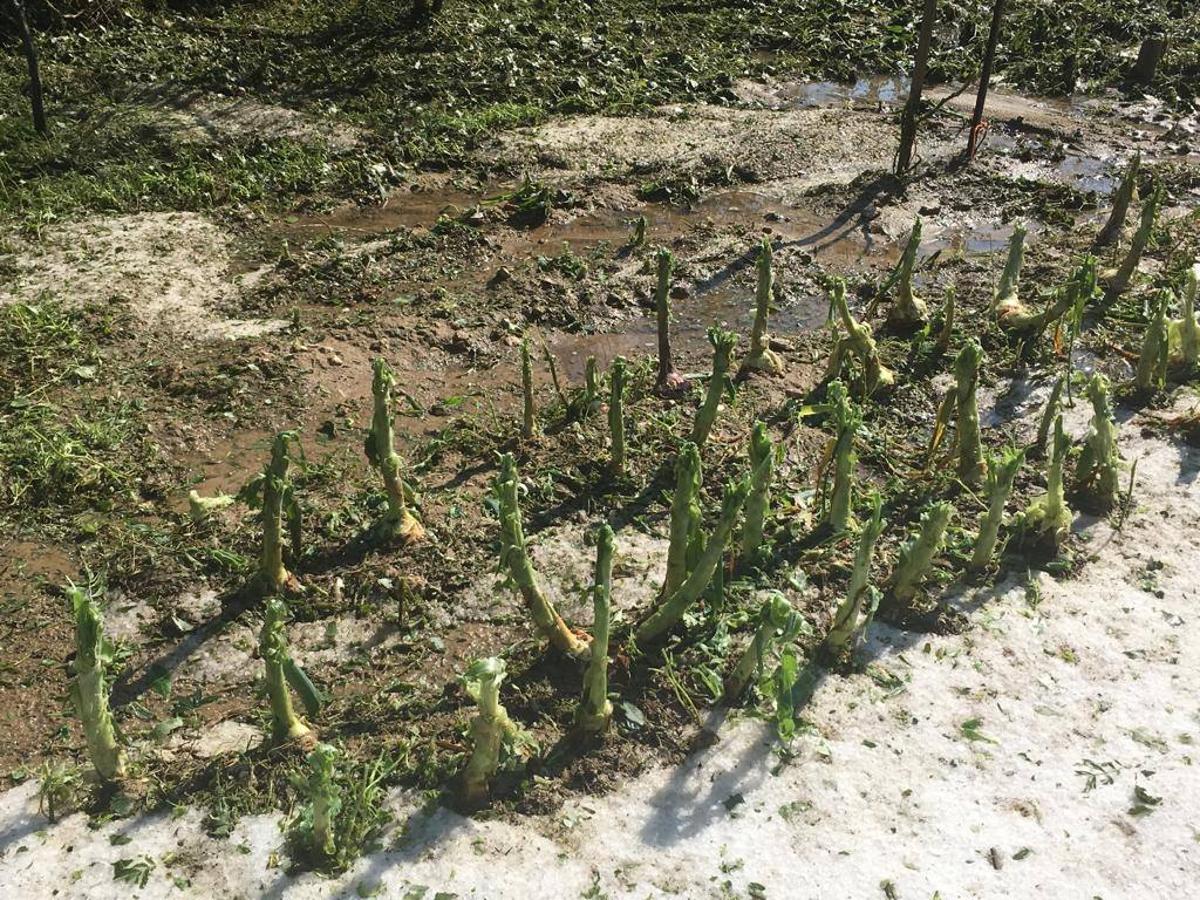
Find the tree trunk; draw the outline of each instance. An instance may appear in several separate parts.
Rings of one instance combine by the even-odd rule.
[[[11,13],[22,40],[30,78],[30,93],[32,117],[36,130],[45,137],[48,133],[48,127],[45,115],[37,51],[27,20],[23,3],[19,0],[9,0]]]
[[[896,174],[902,175],[910,168],[915,147],[917,118],[919,113],[922,93],[928,67],[928,60],[936,14],[936,0],[924,0],[921,26],[909,96],[902,114],[900,143],[896,165]]]
[[[993,13],[982,68],[978,93],[970,125],[967,152],[967,160],[973,159],[976,152],[981,131],[984,109],[995,59],[995,53],[999,38],[1002,20],[1007,0],[994,0]]]

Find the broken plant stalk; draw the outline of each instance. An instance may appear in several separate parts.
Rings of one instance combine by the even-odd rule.
[[[611,620],[611,584],[614,547],[614,535],[611,527],[605,523],[599,530],[593,589],[594,624],[590,658],[585,674],[582,700],[576,711],[576,722],[584,733],[599,734],[607,730],[611,722],[614,707],[608,697],[607,667]]]
[[[708,383],[705,398],[697,413],[692,433],[691,440],[698,447],[703,447],[714,423],[723,396],[729,384],[728,374],[737,337],[734,333],[712,325],[707,332],[709,342],[714,351],[712,373]]]
[[[407,543],[423,539],[425,532],[423,526],[409,510],[406,496],[407,488],[401,475],[401,460],[395,448],[391,403],[395,379],[385,360],[381,357],[374,359],[372,388],[374,400],[372,424],[367,436],[364,448],[368,461],[380,471],[387,497],[387,511],[379,526],[380,532],[385,539]]]

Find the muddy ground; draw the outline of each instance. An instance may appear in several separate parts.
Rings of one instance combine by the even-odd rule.
[[[256,651],[260,607],[246,589],[258,547],[255,515],[237,505],[198,525],[187,518],[187,491],[234,493],[262,468],[273,433],[298,428],[309,463],[299,481],[306,522],[290,636],[298,659],[331,696],[319,733],[357,759],[399,759],[393,779],[402,828],[386,837],[393,855],[364,861],[337,889],[405,891],[417,884],[471,896],[519,896],[527,880],[580,895],[801,896],[777,855],[823,854],[810,888],[979,896],[1080,887],[1107,898],[1183,887],[1198,861],[1182,799],[1197,786],[1183,764],[1197,723],[1190,532],[1197,518],[1194,454],[1156,410],[1187,407],[1190,388],[1124,400],[1122,449],[1139,463],[1132,504],[1109,523],[1083,516],[1064,556],[1043,566],[1009,555],[988,587],[963,596],[959,579],[980,503],[923,455],[950,359],[968,335],[983,341],[982,416],[989,448],[1027,441],[1064,352],[1052,342],[1014,346],[985,312],[1014,222],[1030,227],[1023,291],[1032,297],[1063,280],[1099,228],[1121,169],[1134,150],[1169,192],[1161,224],[1132,294],[1075,347],[1075,365],[1127,382],[1145,325],[1145,297],[1176,279],[1200,249],[1195,119],[1113,94],[1075,102],[994,96],[983,153],[970,167],[957,164],[967,97],[949,97],[922,132],[915,178],[892,178],[898,87],[885,79],[845,86],[766,79],[733,83],[729,105],[679,104],[632,116],[578,115],[494,133],[460,168],[415,174],[380,203],[274,215],[254,207],[82,217],[14,237],[0,264],[6,397],[0,626],[0,766],[17,786],[5,798],[0,879],[41,894],[65,871],[88,897],[121,891],[108,862],[147,853],[157,861],[148,893],[285,890],[275,813],[291,809],[301,750],[266,747]],[[829,432],[798,412],[820,380],[829,349],[826,288],[833,275],[848,279],[858,315],[876,298],[918,213],[927,223],[917,286],[936,308],[946,285],[958,287],[959,316],[950,355],[881,327],[886,300],[872,318],[900,383],[891,398],[866,405],[858,478],[885,491],[889,521],[874,570],[882,583],[911,521],[932,497],[951,499],[960,511],[927,598],[937,635],[884,626],[856,671],[828,676],[788,751],[745,721],[707,755],[711,675],[731,665],[762,591],[779,588],[805,613],[814,647],[846,585],[851,541],[814,542],[816,469]],[[497,527],[485,500],[499,451],[514,451],[526,486],[526,525],[547,590],[574,624],[589,625],[590,532],[605,519],[618,531],[614,602],[627,623],[647,609],[662,577],[672,449],[687,432],[711,358],[704,330],[714,322],[749,333],[757,242],[771,240],[778,283],[771,329],[786,372],[740,384],[705,450],[705,507],[714,515],[723,483],[741,471],[750,423],[761,418],[782,448],[766,571],[730,580],[724,608],[709,608],[660,655],[614,659],[617,729],[603,746],[579,747],[568,738],[580,673],[543,652],[516,597],[495,578]],[[43,761],[83,761],[81,734],[64,700],[72,639],[60,586],[92,576],[107,582],[108,624],[120,647],[113,701],[135,765],[125,801],[138,815],[85,834],[82,813],[48,829],[29,808]],[[482,825],[439,809],[439,794],[463,761],[469,700],[455,679],[472,659],[500,652],[510,661],[505,703],[542,748],[525,770],[504,777]],[[536,374],[544,437],[520,439],[517,342],[530,334],[574,390],[587,357],[632,360],[629,475],[608,472],[604,416],[568,423],[543,364]],[[383,493],[360,448],[370,413],[370,360],[383,354],[405,396],[396,429],[430,539],[399,551],[371,540]],[[692,394],[663,400],[653,386],[652,248],[672,249],[677,367],[698,379]],[[1171,790],[1146,782],[1163,805],[1131,815],[1133,786],[1161,769]],[[1022,471],[1012,510],[1044,486],[1040,462]],[[1044,754],[1050,795],[1006,785],[1034,776]],[[1152,861],[1084,867],[1078,857],[1120,860],[1139,853]],[[330,890],[311,874],[296,882],[300,896]],[[1003,819],[956,812],[965,797]],[[629,243],[638,216],[649,225],[646,247]],[[103,819],[90,788],[76,802]],[[53,869],[69,843],[80,862]]]

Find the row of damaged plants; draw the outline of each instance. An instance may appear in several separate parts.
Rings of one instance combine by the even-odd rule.
[[[1071,349],[1089,314],[1099,316],[1130,288],[1132,275],[1115,295],[1111,289],[1122,268],[1102,274],[1094,257],[1085,257],[1066,281],[1032,304],[1020,298],[1025,232],[1017,228],[991,305],[999,327],[1025,346],[1050,338],[1068,361],[1027,444],[985,450],[977,396],[985,355],[976,338],[962,339],[951,291],[936,323],[915,289],[921,226],[918,222],[893,279],[894,301],[884,327],[933,341],[940,352],[958,346],[951,370],[953,384],[936,410],[930,442],[913,474],[953,473],[947,478],[915,477],[910,482],[930,485],[926,498],[883,498],[889,487],[864,478],[856,458],[865,443],[878,447],[869,424],[897,382],[870,324],[852,313],[844,283],[830,281],[832,348],[821,385],[803,406],[773,420],[817,422],[829,435],[818,473],[816,521],[798,541],[817,554],[848,556],[834,566],[849,571],[846,590],[813,625],[778,589],[783,545],[796,539],[789,504],[779,502],[788,437],[773,441],[766,423],[757,421],[747,434],[740,472],[706,511],[702,460],[716,421],[737,380],[781,373],[785,363],[772,349],[767,323],[773,290],[772,246],[764,240],[759,254],[756,312],[749,349],[735,368],[736,335],[715,327],[709,333],[714,359],[688,431],[674,449],[666,564],[656,603],[628,621],[612,586],[613,561],[621,546],[608,523],[596,526],[592,634],[570,627],[549,599],[525,535],[522,501],[526,491],[512,454],[503,454],[489,503],[497,511],[500,571],[526,608],[532,628],[558,654],[579,664],[579,690],[572,728],[581,736],[599,740],[611,730],[616,693],[607,671],[614,657],[644,666],[721,617],[698,614],[722,609],[731,578],[754,586],[755,609],[724,620],[749,629],[743,644],[726,630],[722,652],[705,673],[714,699],[734,705],[753,690],[773,712],[782,736],[793,733],[796,710],[822,670],[850,665],[877,615],[910,623],[930,608],[930,585],[960,561],[968,581],[991,576],[1005,547],[1042,559],[1054,558],[1070,533],[1073,505],[1100,513],[1122,504],[1122,467],[1109,381],[1099,372],[1086,379],[1070,370]],[[275,742],[308,745],[311,774],[300,787],[310,799],[292,830],[306,854],[335,868],[349,860],[380,800],[388,769],[380,763],[362,776],[372,789],[349,804],[342,797],[356,779],[333,747],[316,742],[315,726],[325,698],[287,650],[285,597],[300,588],[287,560],[298,557],[303,521],[290,466],[303,460],[294,432],[277,436],[268,466],[240,497],[260,509],[263,537],[257,583],[267,597],[259,646]],[[491,656],[470,665],[461,682],[477,707],[468,725],[470,749],[454,788],[464,807],[485,805],[501,766],[520,767],[536,745],[503,704],[506,662]],[[74,691],[98,774],[116,781],[124,774],[124,754],[108,713],[98,613],[91,593],[74,592],[80,639]],[[1158,293],[1133,383],[1148,391],[1168,378],[1194,373],[1198,330],[1194,311],[1198,267],[1191,268],[1177,290]],[[406,544],[424,537],[392,434],[394,380],[384,360],[375,363],[373,416],[365,451],[384,483],[386,502],[377,535],[387,542]],[[604,376],[589,359],[582,388],[564,389],[546,353],[563,419],[582,423],[603,418],[609,467],[616,478],[628,473],[630,364],[618,357]],[[652,393],[682,396],[693,388],[673,367],[669,342],[671,254],[656,253],[659,357]],[[535,408],[532,346],[521,343],[522,436],[540,441],[545,414]],[[1090,429],[1078,448],[1065,434],[1061,408],[1080,379],[1093,410]],[[1041,458],[1043,490],[1014,512],[1013,493],[1027,460]],[[201,519],[231,499],[193,497],[193,515]],[[1141,253],[1148,240],[1134,233],[1128,253]],[[895,520],[897,541],[887,542],[885,515]],[[980,509],[972,522],[957,510],[973,503]],[[358,832],[338,825],[348,816],[360,825]],[[802,573],[792,570],[783,580],[801,585]],[[946,554],[950,534],[957,533],[955,553]]]

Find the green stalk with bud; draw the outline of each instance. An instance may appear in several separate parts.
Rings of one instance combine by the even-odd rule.
[[[751,565],[760,557],[765,523],[769,511],[771,486],[774,466],[774,452],[765,423],[756,422],[752,431],[748,452],[753,477],[751,490],[746,501],[739,557],[743,565]]]
[[[691,437],[692,442],[698,447],[703,447],[715,421],[720,404],[730,382],[728,376],[731,365],[732,355],[737,339],[737,335],[714,326],[709,328],[707,334],[709,342],[714,351],[712,373],[708,383],[705,398],[696,416]]]
[[[669,540],[665,580],[660,596],[669,597],[682,585],[689,571],[689,556],[694,552],[693,543],[701,523],[700,488],[702,483],[700,454],[695,444],[686,441],[680,451],[675,464],[676,486],[670,510]]]
[[[1185,274],[1182,292],[1181,319],[1171,322],[1169,342],[1172,360],[1179,365],[1185,378],[1195,374],[1200,363],[1200,325],[1197,321],[1195,306],[1200,282],[1200,261],[1190,267]]]
[[[1140,166],[1140,151],[1134,154],[1122,177],[1121,181],[1113,199],[1113,208],[1105,225],[1095,239],[1094,247],[1098,249],[1112,244],[1118,240],[1124,227],[1130,205],[1138,200],[1137,177]]]
[[[387,497],[387,511],[379,526],[380,533],[385,539],[408,543],[421,540],[425,534],[423,526],[410,511],[407,501],[408,488],[401,475],[401,460],[395,448],[392,414],[392,393],[395,383],[394,375],[384,359],[380,357],[374,360],[372,388],[374,402],[372,424],[364,443],[364,451],[369,463],[380,471]]]
[[[1093,406],[1093,414],[1076,469],[1076,491],[1095,512],[1106,513],[1111,511],[1120,501],[1119,473],[1120,457],[1117,446],[1117,424],[1113,413],[1108,379],[1101,372],[1096,372],[1087,385],[1086,394]]]
[[[71,667],[73,674],[70,693],[82,724],[90,759],[100,778],[106,782],[124,777],[126,769],[125,754],[119,743],[109,706],[109,691],[105,675],[105,665],[109,656],[104,645],[102,619],[99,607],[91,591],[72,585],[66,591],[75,622],[76,655]]]
[[[537,629],[556,650],[575,657],[585,657],[588,652],[588,642],[569,628],[541,589],[526,546],[519,505],[519,480],[512,454],[504,454],[501,459],[501,469],[495,486],[501,529],[501,568],[521,594]]]
[[[458,787],[461,804],[469,808],[479,808],[487,803],[492,779],[500,766],[502,750],[516,751],[525,738],[509,716],[499,699],[500,686],[506,676],[506,664],[496,656],[475,661],[460,678],[466,691],[476,704],[478,710],[468,726],[473,748],[467,764],[460,777]]]
[[[614,359],[610,372],[610,397],[608,413],[608,420],[610,432],[611,466],[614,473],[623,476],[627,470],[624,407],[624,399],[627,382],[627,363],[623,357],[619,356]]]
[[[532,363],[529,342],[527,337],[520,342],[520,350],[523,396],[522,437],[528,440],[535,437],[540,433],[536,417],[532,368]]]
[[[597,734],[605,732],[611,723],[613,707],[608,697],[607,669],[611,622],[611,587],[614,541],[612,528],[606,524],[599,530],[593,589],[594,625],[590,659],[585,673],[582,700],[576,712],[576,722],[584,733]]]
[[[890,388],[895,382],[895,374],[882,363],[871,327],[868,323],[856,321],[851,314],[846,297],[844,280],[835,278],[832,285],[831,298],[832,309],[847,334],[841,335],[834,324],[834,345],[824,380],[829,381],[841,377],[843,366],[849,357],[857,357],[864,373],[864,388],[867,395],[872,395],[882,389]]]
[[[726,703],[735,702],[744,694],[754,676],[763,671],[765,662],[775,647],[785,646],[801,633],[804,627],[804,620],[781,593],[773,592],[763,602],[757,614],[755,633],[724,684],[723,698]]]
[[[911,233],[900,260],[896,299],[889,311],[887,319],[888,328],[898,331],[910,331],[925,327],[928,321],[928,307],[925,301],[914,295],[912,281],[922,236],[922,221],[919,216],[915,219]]]
[[[1011,493],[1015,478],[1024,460],[1025,451],[1011,448],[1001,454],[988,457],[986,487],[988,499],[988,507],[981,521],[969,568],[972,572],[980,572],[986,569],[991,563],[1004,517],[1004,510]]]
[[[769,346],[768,324],[770,304],[772,298],[774,282],[772,263],[772,248],[769,238],[763,237],[757,263],[756,311],[751,333],[749,350],[743,359],[738,374],[739,381],[753,372],[761,372],[774,375],[782,373],[783,367],[782,360]]]
[[[1134,234],[1128,251],[1121,264],[1117,269],[1104,273],[1101,280],[1107,283],[1104,294],[1104,304],[1109,306],[1122,296],[1128,289],[1152,235],[1159,209],[1164,197],[1164,191],[1161,184],[1154,187],[1142,207],[1138,227]]]
[[[1054,420],[1053,433],[1049,450],[1050,455],[1047,478],[1047,491],[1029,503],[1021,518],[1022,544],[1041,553],[1055,555],[1070,531],[1072,514],[1065,500],[1063,469],[1070,446],[1070,440],[1063,429],[1062,416],[1058,415]]]
[[[669,394],[675,393],[688,388],[688,381],[674,368],[670,343],[670,287],[674,257],[668,249],[662,247],[657,254],[657,279],[655,297],[658,351],[658,367],[656,387],[659,392]]]
[[[827,655],[835,660],[853,653],[864,637],[880,601],[880,593],[869,584],[870,565],[876,542],[886,524],[882,517],[882,498],[878,492],[873,492],[871,499],[871,516],[864,524],[859,534],[853,567],[846,595],[835,615],[833,623],[824,641],[824,648]]]
[[[1055,419],[1060,414],[1062,406],[1062,394],[1068,379],[1060,374],[1056,379],[1041,416],[1034,442],[1029,449],[1031,455],[1043,453],[1046,449]]]
[[[1161,388],[1165,383],[1169,361],[1169,322],[1167,316],[1167,304],[1171,297],[1170,289],[1163,289],[1156,297],[1143,342],[1135,373],[1135,385],[1139,391],[1147,392]]]
[[[313,740],[311,730],[302,718],[295,713],[288,684],[299,688],[298,693],[309,710],[319,709],[319,698],[307,677],[291,658],[285,634],[286,607],[278,597],[272,597],[267,601],[259,641],[259,651],[264,664],[265,683],[271,712],[273,743],[292,741],[307,742]]]
[[[899,560],[890,582],[889,589],[891,599],[898,608],[908,608],[916,596],[921,583],[931,569],[933,561],[944,545],[947,528],[955,509],[949,502],[939,502],[930,507],[921,517],[917,532],[900,547]]]
[[[836,432],[828,456],[833,466],[833,484],[829,499],[827,521],[834,534],[841,534],[850,528],[853,501],[853,480],[856,457],[854,451],[854,440],[862,421],[861,411],[852,403],[845,387],[841,381],[835,380],[828,386],[826,400]]]
[[[726,486],[719,520],[712,535],[708,539],[701,554],[685,580],[675,592],[663,598],[658,605],[636,630],[635,639],[639,645],[647,645],[659,639],[678,622],[709,585],[722,559],[726,545],[751,488],[751,476],[744,476],[739,482]]]
[[[983,479],[986,470],[983,461],[977,398],[979,368],[983,358],[983,352],[978,342],[972,338],[963,347],[956,359],[953,370],[956,381],[940,407],[935,422],[930,451],[931,458],[949,423],[950,416],[954,416],[956,425],[955,444],[956,474],[965,484],[976,485]]]
[[[292,558],[298,558],[301,550],[302,514],[289,473],[290,465],[293,461],[303,461],[303,451],[296,431],[284,431],[277,434],[272,443],[271,460],[262,473],[242,489],[238,496],[252,508],[260,508],[263,533],[263,540],[258,577],[259,586],[268,594],[284,591],[291,592],[300,590],[300,583],[286,567],[284,561],[283,529],[285,521],[289,532]]]

